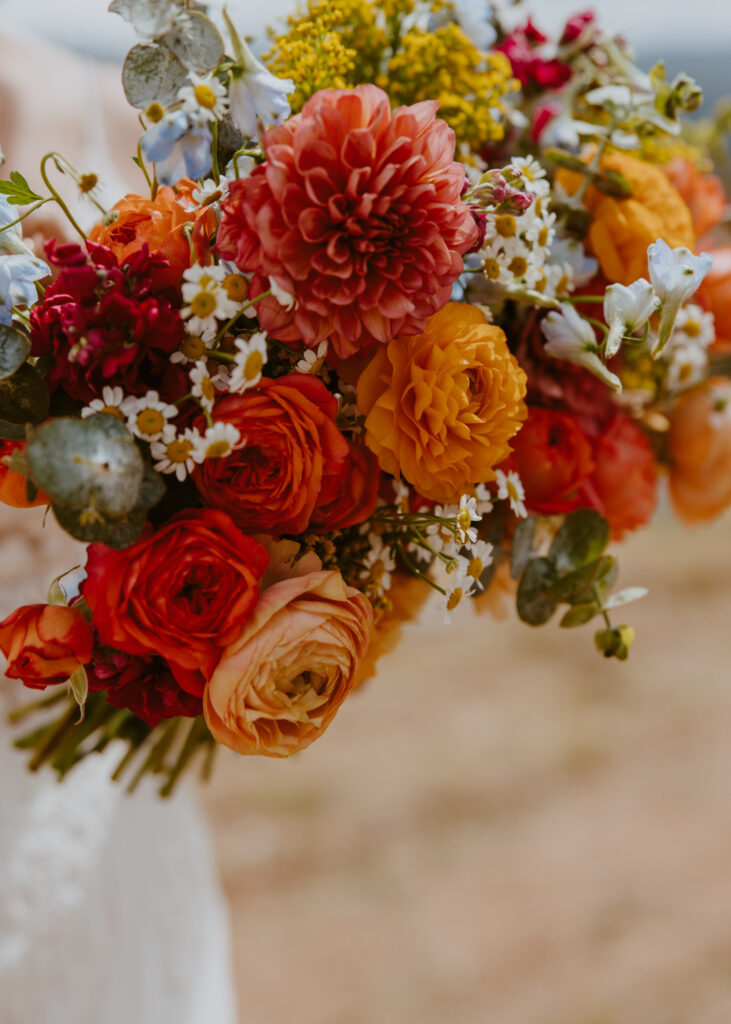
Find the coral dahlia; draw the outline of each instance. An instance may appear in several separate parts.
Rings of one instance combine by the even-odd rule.
[[[351,90],[323,90],[311,97],[300,114],[264,134],[266,161],[247,178],[231,183],[216,244],[220,256],[235,260],[241,271],[253,271],[252,296],[269,289],[271,281],[296,299],[291,311],[272,298],[263,299],[258,307],[261,324],[268,334],[283,341],[303,340],[310,348],[329,338],[336,356],[344,358],[393,338],[422,332],[427,318],[444,306],[463,267],[462,257],[477,241],[477,228],[468,207],[459,199],[465,181],[463,167],[454,161],[454,132],[436,116],[437,102],[426,101],[391,111],[387,94],[370,83]]]

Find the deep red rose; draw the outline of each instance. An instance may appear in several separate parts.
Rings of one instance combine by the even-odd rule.
[[[586,503],[579,490],[594,468],[591,444],[574,417],[564,413],[530,406],[528,418],[512,442],[513,452],[506,464],[517,471],[525,489],[527,509],[544,514],[564,514]]]
[[[83,594],[92,611],[92,620],[101,643],[124,652],[146,656],[157,654],[166,659],[181,688],[199,697],[218,660],[222,648],[236,638],[252,612],[258,597],[258,584],[268,564],[268,553],[258,541],[242,533],[226,513],[212,508],[180,512],[154,533],[149,529],[131,546],[119,552],[99,543],[88,546],[87,577],[83,585]]]
[[[267,159],[248,177],[230,183],[217,238],[217,254],[235,261],[242,271],[253,271],[252,296],[269,287],[269,278],[297,300],[289,312],[273,298],[264,298],[257,306],[259,321],[268,334],[282,341],[302,341],[311,348],[327,338],[336,357],[345,358],[395,337],[421,333],[427,318],[444,306],[463,267],[462,255],[472,248],[478,233],[469,209],[459,198],[465,179],[463,166],[454,161],[455,133],[436,116],[437,102],[427,101],[392,111],[387,94],[370,83],[348,90],[324,89],[312,96],[299,114],[265,133],[263,143]]]
[[[584,34],[587,28],[595,23],[596,19],[596,15],[594,11],[590,10],[586,10],[570,17],[567,21],[560,39],[560,45],[566,45],[575,42]]]
[[[120,265],[112,252],[103,246],[88,242],[85,249],[77,245],[47,246],[48,259],[61,269],[57,278],[48,288],[43,299],[35,305],[30,314],[32,352],[34,356],[53,355],[55,362],[46,379],[51,390],[60,387],[72,398],[86,403],[99,396],[105,384],[120,385],[128,394],[141,395],[153,386],[172,401],[186,392],[187,378],[183,370],[169,362],[169,357],[184,337],[184,327],[176,309],[179,302],[176,290],[160,287],[169,263],[160,255],[150,255],[146,245]]]
[[[153,728],[163,719],[180,716],[195,717],[202,713],[202,701],[200,696],[193,695],[182,689],[165,660],[157,656],[141,657],[107,649],[96,652],[87,670],[90,691],[106,691],[108,703],[115,707],[129,709]]]
[[[588,503],[597,508],[610,524],[613,539],[619,540],[628,531],[643,525],[650,519],[657,501],[657,472],[656,459],[647,436],[625,413],[617,412],[607,428],[594,442],[595,469],[583,488]]]
[[[262,378],[255,389],[219,400],[214,407],[213,420],[233,423],[247,443],[224,459],[207,459],[194,470],[193,478],[207,506],[227,509],[241,529],[277,536],[299,533],[306,529],[316,508],[329,505],[336,497],[343,478],[349,453],[348,443],[335,425],[337,401],[318,378],[302,374],[291,374],[275,379]]]
[[[314,531],[326,531],[345,528],[362,523],[372,515],[377,503],[381,474],[376,456],[366,446],[349,441],[350,454],[343,465],[333,498],[328,503],[319,503],[314,511],[309,528]]]
[[[93,630],[84,616],[75,608],[57,605],[34,604],[19,607],[0,624],[0,647],[8,660],[5,674],[11,678],[19,679],[29,688],[44,689],[49,685],[66,682],[74,671],[91,660],[94,641]]]
[[[525,25],[518,27],[495,48],[503,52],[509,59],[514,76],[520,81],[523,87],[541,90],[548,90],[560,88],[571,78],[572,72],[571,67],[557,58],[542,56],[539,49],[547,41],[547,37],[535,27],[530,18]]]

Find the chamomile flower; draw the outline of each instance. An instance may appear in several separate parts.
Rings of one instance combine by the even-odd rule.
[[[466,575],[460,566],[456,571],[447,577],[446,592],[439,602],[439,606],[444,614],[444,623],[448,625],[452,620],[452,615],[465,599],[473,595],[475,588],[475,583],[474,579]]]
[[[212,409],[216,396],[217,384],[220,379],[218,373],[213,375],[209,372],[206,360],[201,360],[194,365],[189,374],[192,385],[191,390],[192,395],[198,399],[202,407],[208,411]]]
[[[303,357],[296,363],[295,368],[297,372],[308,374],[317,374],[322,366],[328,351],[328,343],[326,340],[319,343],[316,349],[308,349],[303,353]]]
[[[488,515],[493,509],[492,495],[489,489],[485,484],[479,483],[474,487],[474,493],[476,500],[476,506],[478,513],[482,516]]]
[[[528,515],[524,504],[525,492],[521,481],[517,472],[510,470],[507,474],[497,468],[496,473],[496,481],[498,485],[497,500],[508,500],[513,513],[520,518],[524,518]]]
[[[120,409],[125,416],[128,429],[135,436],[148,442],[159,440],[166,431],[169,421],[175,418],[178,414],[177,406],[161,401],[157,391],[150,390],[144,397],[129,396],[122,402]]]
[[[224,268],[218,266],[204,267],[197,264],[183,272],[182,296],[186,304],[181,310],[181,318],[188,321],[186,326],[189,333],[206,341],[211,341],[217,331],[217,320],[229,320],[240,309],[240,304],[231,300],[223,286],[225,272]]]
[[[370,549],[364,560],[364,567],[360,573],[360,578],[365,579],[376,593],[381,593],[391,588],[392,581],[391,574],[396,569],[396,564],[389,550],[384,544],[382,539],[377,533],[370,533],[368,538]]]
[[[195,461],[201,462],[210,458],[223,458],[229,455],[234,449],[244,447],[240,432],[232,423],[218,422],[208,428],[203,436],[199,436],[195,444]]]
[[[186,428],[182,434],[171,433],[160,440],[152,443],[151,452],[154,461],[154,469],[165,474],[174,474],[181,483],[192,470],[199,460],[198,447],[200,441],[200,434],[193,428]]]
[[[192,191],[192,197],[198,205],[212,206],[227,198],[229,181],[222,175],[217,184],[213,178],[207,178],[205,181]]]
[[[235,342],[236,349],[235,360],[229,372],[228,388],[233,393],[241,393],[255,386],[261,378],[263,368],[267,360],[267,335],[263,332],[258,332],[248,338],[244,337],[237,338]]]
[[[723,429],[731,423],[731,384],[727,382],[716,382],[709,389],[709,396],[711,400],[712,408],[709,419],[712,426],[718,430]]]
[[[121,407],[125,400],[125,396],[121,387],[116,386],[112,387],[108,386],[104,386],[102,390],[102,398],[92,400],[89,404],[81,410],[81,417],[86,418],[97,413],[106,413],[115,416],[122,421],[126,421],[126,416]]]
[[[480,580],[484,571],[493,563],[493,545],[488,542],[480,540],[473,543],[470,547],[468,556],[458,555],[459,566],[463,570],[464,576],[473,579],[476,589],[483,589]]]
[[[394,503],[401,513],[410,513],[410,504],[411,492],[409,486],[401,479],[397,480],[393,480]]]
[[[466,495],[461,495],[459,506],[455,516],[455,521],[457,529],[456,538],[457,542],[462,545],[476,542],[477,538],[477,532],[472,526],[472,522],[480,522],[481,516],[477,511],[477,498]]]
[[[192,83],[179,89],[177,97],[182,103],[182,109],[187,113],[196,114],[205,120],[213,122],[221,119],[228,110],[228,100],[226,88],[211,72],[203,77],[191,71],[188,76]]]
[[[170,355],[170,362],[185,365],[197,362],[205,357],[207,345],[203,339],[194,335],[187,335],[183,340],[177,350]]]

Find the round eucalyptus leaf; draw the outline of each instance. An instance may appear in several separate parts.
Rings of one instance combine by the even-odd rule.
[[[8,421],[12,424],[41,423],[47,416],[49,409],[49,394],[44,380],[30,364],[25,363],[11,376],[0,380],[0,419]]]
[[[610,534],[609,524],[596,510],[587,508],[573,512],[566,519],[555,536],[548,553],[548,558],[554,565],[559,575],[575,570],[596,560],[603,552],[609,540]]]
[[[14,440],[12,441],[24,440],[26,435],[26,429],[24,424],[19,424],[11,423],[5,420],[0,420],[0,440]]]
[[[33,480],[58,504],[74,509],[95,512],[104,520],[125,518],[133,509],[137,501],[144,474],[144,461],[133,439],[124,426],[116,417],[102,412],[86,419],[62,418],[52,420],[37,429],[28,443],[26,452]]]
[[[171,51],[152,44],[137,44],[128,53],[122,69],[122,84],[128,101],[131,105],[143,110],[154,101],[166,106],[176,100],[178,89],[188,81],[186,70]]]
[[[201,12],[189,11],[186,18],[181,20],[174,28],[158,39],[159,43],[173,54],[185,68],[197,71],[208,71],[214,69],[220,62],[224,54],[224,42],[214,23]]]
[[[103,520],[94,509],[74,509],[54,504],[53,511],[59,525],[73,537],[86,543],[100,542],[117,549],[122,549],[131,545],[140,535],[146,523],[145,512],[134,512],[124,519],[118,520]]]
[[[155,471],[150,464],[145,463],[144,468],[144,474],[135,505],[135,511],[144,511],[153,507],[161,501],[166,492],[166,487],[161,474]]]
[[[5,379],[15,373],[25,362],[30,353],[31,347],[29,339],[21,332],[6,325],[0,324],[0,379]]]
[[[546,592],[555,580],[555,572],[552,564],[547,558],[539,557],[527,563],[518,587],[516,605],[520,619],[530,625],[542,625],[550,619],[557,606],[557,602],[547,597]]]
[[[582,625],[588,622],[598,614],[601,609],[596,602],[588,602],[576,605],[568,609],[562,618],[559,624],[561,628],[574,628]]]

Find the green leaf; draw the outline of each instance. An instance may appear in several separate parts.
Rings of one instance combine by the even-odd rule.
[[[49,409],[49,396],[45,381],[30,364],[25,363],[10,377],[0,380],[0,420],[5,420],[12,424],[41,423],[47,416]],[[26,436],[24,430],[22,436]]]
[[[138,448],[123,423],[111,414],[99,413],[86,419],[60,418],[49,421],[34,432],[26,447],[26,451],[33,479],[53,500],[54,506],[61,505],[81,512],[80,522],[93,520],[97,515],[101,522],[124,518],[135,508],[144,475],[144,462]]]
[[[547,591],[547,596],[557,601],[563,601],[570,602],[573,597],[582,593],[593,583],[601,565],[601,557],[574,571],[560,577]]]
[[[137,44],[128,53],[123,66],[122,75],[122,83],[128,102],[133,106],[143,110],[154,101],[166,106],[175,101],[179,89],[188,82],[186,70],[172,52],[152,44]]]
[[[557,607],[557,603],[546,596],[546,590],[555,582],[555,571],[553,566],[547,558],[540,557],[534,559],[528,563],[519,583],[517,594],[517,610],[521,620],[531,625],[541,625],[549,620]]]
[[[0,194],[5,195],[7,202],[13,205],[27,205],[43,199],[44,198],[33,191],[27,181],[19,171],[11,171],[9,180],[0,180]]]
[[[197,71],[209,71],[217,67],[224,54],[224,42],[214,23],[202,13],[192,10],[187,13],[186,19],[178,23],[174,29],[160,37],[157,41],[175,56],[186,69]]]
[[[589,621],[601,610],[599,606],[596,602],[589,602],[578,604],[568,609],[562,618],[559,624],[562,628],[572,628],[583,625]]]
[[[26,429],[25,424],[21,424],[11,423],[5,420],[0,419],[0,439],[5,440],[14,440],[12,441],[24,440],[26,436]]]
[[[0,324],[0,379],[5,379],[11,376],[24,364],[31,350],[30,340],[23,333],[9,326]]]
[[[122,549],[131,545],[140,535],[146,523],[146,515],[143,511],[133,512],[123,519],[109,519],[102,516],[94,508],[74,509],[61,505],[53,504],[53,510],[57,521],[62,528],[74,538],[86,543],[100,542],[116,549]]]
[[[88,678],[84,666],[81,666],[73,672],[69,680],[69,685],[72,693],[80,710],[80,716],[76,724],[83,722],[85,713],[85,706],[88,694]]]
[[[599,560],[599,565],[591,584],[586,589],[571,596],[570,603],[577,604],[601,599],[614,582],[618,573],[617,559],[608,555],[603,555]]]
[[[144,474],[133,511],[144,511],[153,507],[158,504],[166,493],[166,487],[161,474],[157,473],[149,463],[145,463],[144,468]]]
[[[519,521],[513,536],[511,555],[511,575],[513,579],[519,579],[533,554],[533,546],[538,519],[535,515],[529,515],[528,517]]]
[[[594,509],[581,509],[569,515],[556,534],[547,557],[553,564],[558,574],[561,575],[592,562],[602,554],[609,540],[610,528],[606,520]]]

